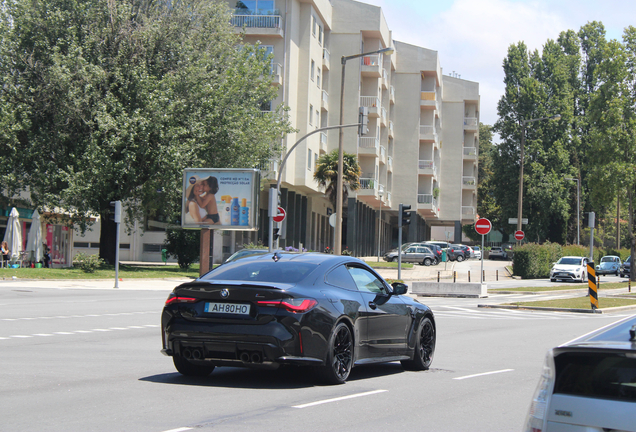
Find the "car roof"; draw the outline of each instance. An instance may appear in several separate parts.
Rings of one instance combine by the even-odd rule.
[[[604,349],[613,349],[628,350],[636,352],[636,315],[634,315],[601,328],[561,345],[557,349],[577,348]]]

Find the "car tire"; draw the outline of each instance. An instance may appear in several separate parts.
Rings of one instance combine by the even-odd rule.
[[[461,254],[456,257],[457,262],[462,262],[464,259],[463,254],[462,256]]]
[[[432,322],[429,318],[423,318],[417,331],[413,359],[411,360],[403,360],[401,363],[404,369],[416,371],[425,370],[429,369],[434,356],[436,340],[436,335],[435,328]]]
[[[552,282],[555,282],[558,281],[554,278],[550,278],[551,283]]]
[[[581,283],[584,283],[587,278],[587,276],[585,272],[583,272],[581,276],[581,279],[577,282]]]
[[[398,257],[394,257],[389,261],[392,262],[398,262]]]
[[[341,384],[345,383],[350,373],[353,366],[353,339],[351,331],[347,325],[341,322],[333,329],[329,339],[327,356],[325,365],[321,369],[321,374],[324,382],[331,384]]]
[[[429,258],[425,258],[422,263],[425,266],[430,266],[432,264],[432,260]]]
[[[202,365],[194,364],[189,361],[183,357],[179,355],[173,355],[173,361],[174,365],[178,372],[185,376],[190,376],[205,377],[211,374],[215,368],[215,366]]]

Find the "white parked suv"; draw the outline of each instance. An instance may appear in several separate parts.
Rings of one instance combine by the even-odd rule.
[[[632,316],[600,329],[552,349],[547,354],[540,379],[532,400],[527,417],[524,432],[566,432],[636,431],[636,316]]]

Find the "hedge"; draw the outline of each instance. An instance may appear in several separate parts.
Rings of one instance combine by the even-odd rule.
[[[513,252],[513,274],[524,279],[543,278],[548,278],[551,269],[554,263],[564,256],[576,256],[589,257],[589,247],[577,245],[562,246],[558,244],[548,242],[544,244],[528,243],[514,248]],[[608,255],[615,255],[620,257],[624,261],[630,254],[630,249],[624,249],[617,250],[610,248],[606,249],[594,247],[594,259],[595,263],[599,263],[602,257]]]

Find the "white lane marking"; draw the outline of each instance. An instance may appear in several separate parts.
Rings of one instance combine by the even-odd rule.
[[[25,317],[19,318],[8,318],[0,319],[0,321],[11,321],[32,320],[55,319],[80,318],[91,317],[114,316],[119,316],[140,314],[156,314],[158,311],[142,311],[138,312],[118,313],[109,313],[97,315],[98,314],[80,315],[58,316]]]
[[[341,401],[343,400],[372,395],[385,392],[389,390],[377,390],[361,393],[335,398],[318,401],[301,405],[293,406],[293,408],[304,408],[323,404]]]
[[[187,427],[183,427],[181,428],[173,429],[165,431],[162,432],[182,432],[194,429],[192,428]]]
[[[0,337],[0,340],[8,340],[14,338],[21,338],[44,337],[60,335],[67,335],[86,334],[96,332],[109,332],[115,330],[143,329],[150,328],[154,328],[159,327],[159,325],[152,325],[139,326],[119,327],[114,327],[107,329],[78,330],[76,330],[69,332],[62,331],[58,332],[54,332],[49,334],[44,333],[40,333],[29,335],[13,335],[6,337]]]
[[[460,377],[452,378],[455,380],[460,380],[490,375],[514,371],[514,369],[505,369],[503,370],[495,371],[478,374],[471,375]]]

